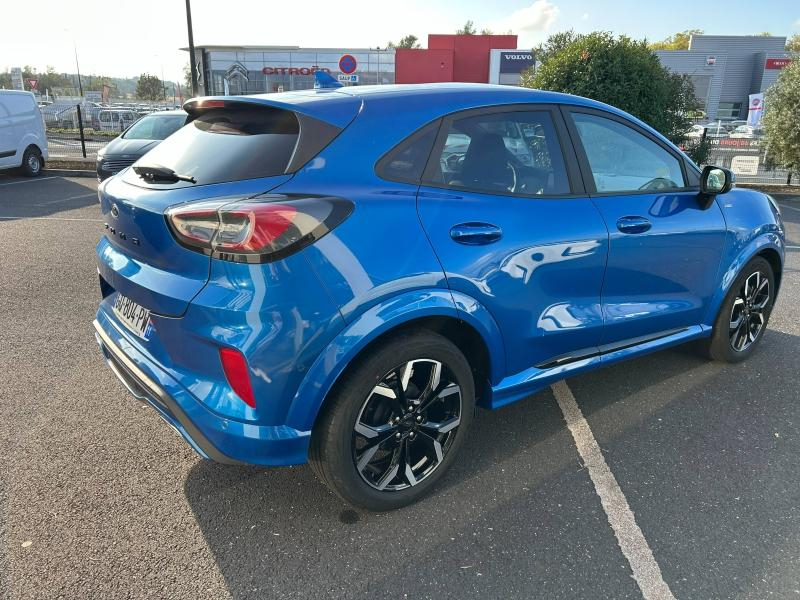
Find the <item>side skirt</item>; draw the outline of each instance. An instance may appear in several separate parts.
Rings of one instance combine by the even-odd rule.
[[[491,398],[484,399],[483,405],[488,408],[495,409],[525,398],[557,381],[573,375],[632,358],[638,357],[676,345],[711,335],[711,328],[704,325],[696,325],[682,329],[660,332],[656,334],[597,347],[558,357],[505,378],[492,388]]]

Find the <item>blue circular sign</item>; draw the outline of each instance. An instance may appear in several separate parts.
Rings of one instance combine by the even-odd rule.
[[[355,72],[357,67],[357,62],[355,58],[351,55],[345,53],[339,60],[338,66],[340,71],[344,74],[349,75]]]

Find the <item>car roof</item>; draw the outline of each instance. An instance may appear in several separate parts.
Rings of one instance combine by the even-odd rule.
[[[410,120],[418,119],[420,127],[432,119],[463,110],[512,104],[559,104],[598,109],[626,118],[651,132],[674,147],[665,137],[642,121],[615,107],[588,98],[557,92],[514,86],[472,83],[445,83],[368,85],[239,96],[219,96],[195,98],[184,103],[184,108],[192,117],[202,111],[204,102],[221,101],[228,103],[247,103],[260,104],[293,111],[343,127],[347,126],[357,113],[362,113],[367,106],[373,115],[377,114],[390,115],[394,118],[403,116]],[[417,109],[410,108],[412,98]],[[425,110],[418,110],[421,105],[425,105]],[[410,110],[415,110],[415,114],[409,114]]]

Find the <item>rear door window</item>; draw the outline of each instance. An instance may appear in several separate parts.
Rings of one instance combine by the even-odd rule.
[[[550,112],[545,110],[486,113],[454,119],[446,124],[446,137],[440,151],[432,157],[426,175],[433,185],[464,189],[476,192],[529,196],[534,195],[562,195],[570,193],[570,185],[556,130]]]
[[[201,185],[275,176],[285,172],[296,146],[300,130],[298,120],[293,112],[269,107],[234,106],[208,110],[169,137],[135,164],[142,165],[159,165],[172,170],[177,174],[195,177],[196,184],[181,182],[167,186],[172,188],[190,185]],[[146,183],[130,169],[124,178],[138,186]]]

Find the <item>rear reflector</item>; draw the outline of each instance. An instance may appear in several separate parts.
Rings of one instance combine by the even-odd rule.
[[[256,408],[256,403],[251,384],[247,363],[245,358],[239,351],[229,348],[220,348],[219,352],[223,368],[227,381],[235,393],[250,407]]]

